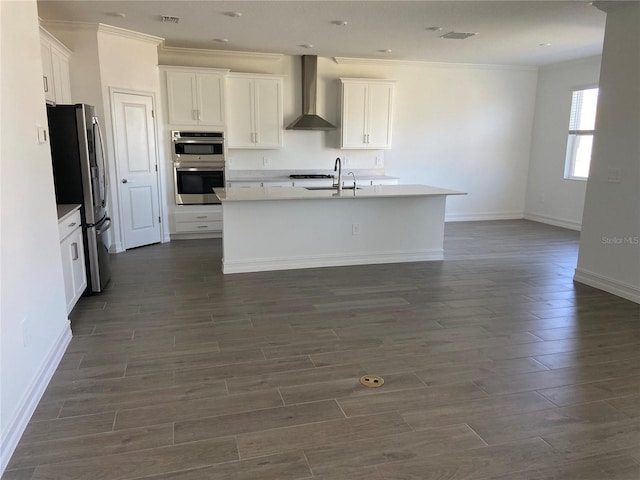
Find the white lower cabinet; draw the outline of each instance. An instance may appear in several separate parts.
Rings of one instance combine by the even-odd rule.
[[[172,233],[177,234],[216,234],[218,237],[222,230],[222,209],[221,205],[208,205],[204,206],[190,206],[176,207],[173,216],[173,229]]]
[[[60,246],[61,250],[63,274],[65,289],[65,296],[67,308],[69,314],[86,288],[87,283],[85,264],[83,233],[81,225],[80,210],[76,210],[72,215],[63,217],[59,222]]]
[[[290,187],[294,186],[293,181],[263,181],[262,184],[263,187],[268,187],[266,188],[275,187]]]
[[[254,188],[263,186],[261,181],[238,181],[234,180],[232,181],[228,181],[227,184],[227,188]]]
[[[227,188],[257,188],[262,187],[266,188],[275,187],[293,187],[295,182],[291,181],[284,181],[280,180],[274,181],[267,180],[263,181],[238,181],[235,180],[227,182]]]

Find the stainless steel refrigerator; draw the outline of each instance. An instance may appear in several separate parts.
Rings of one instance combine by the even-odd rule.
[[[102,291],[111,277],[107,237],[106,233],[112,224],[107,211],[107,178],[104,159],[104,151],[99,121],[93,106],[82,104],[74,105],[47,105],[48,123],[53,166],[56,199],[58,204],[81,204],[81,214],[84,233],[85,258],[88,283],[87,293],[98,293]]]

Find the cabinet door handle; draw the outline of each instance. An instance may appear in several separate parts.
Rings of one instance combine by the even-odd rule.
[[[202,118],[201,117],[201,110],[199,109],[196,110],[197,114],[197,119],[199,122]]]
[[[196,218],[201,219],[205,219],[209,217],[205,215],[201,215],[203,216],[196,216]]]
[[[69,228],[71,228],[75,226],[76,224],[76,222],[73,222],[69,224],[68,227]]]
[[[75,242],[74,241],[71,245],[72,249],[72,261],[74,261],[78,259],[79,258],[78,249],[78,244]]]
[[[196,228],[201,229],[205,229],[209,227],[205,225],[201,225]]]
[[[44,90],[45,92],[49,92],[48,85],[48,78],[45,76],[43,76]]]
[[[259,134],[257,131],[255,134],[255,143],[259,143]]]

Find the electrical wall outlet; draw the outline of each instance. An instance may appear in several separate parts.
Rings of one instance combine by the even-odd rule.
[[[375,160],[375,164],[377,167],[381,167],[383,164],[383,160],[381,156],[376,156]]]
[[[342,159],[342,166],[346,166],[350,164],[349,161],[348,157],[345,155]]]
[[[607,172],[607,182],[612,183],[621,183],[621,168],[617,168],[613,167],[615,168],[609,168]]]
[[[352,235],[359,235],[361,232],[361,226],[359,223],[355,223],[353,224],[352,225]]]
[[[270,158],[265,156],[263,158],[262,156],[263,166],[269,166],[270,164]]]

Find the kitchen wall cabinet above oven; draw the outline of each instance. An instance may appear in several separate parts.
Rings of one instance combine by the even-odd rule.
[[[196,68],[170,67],[164,65],[161,69],[164,73],[166,81],[168,116],[168,124],[176,126],[212,126],[221,128],[225,126],[225,76],[228,70],[224,69]]]
[[[340,147],[344,149],[386,149],[391,147],[392,135],[393,102],[394,82],[386,80],[341,78],[341,140]]]
[[[45,100],[50,103],[67,104],[72,104],[71,96],[69,66],[69,59],[71,51],[44,29],[40,26],[40,34],[41,52],[43,71],[43,86],[45,94]]]
[[[257,149],[277,149],[282,147],[283,113],[283,80],[282,76],[230,73],[227,77],[228,110],[227,114],[228,148]]]

